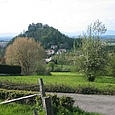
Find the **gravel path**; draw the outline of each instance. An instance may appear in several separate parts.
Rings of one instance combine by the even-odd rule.
[[[75,102],[74,106],[78,106],[82,109],[88,112],[95,112],[107,115],[115,115],[115,96],[103,95],[86,95],[78,94],[62,93],[55,93],[59,96],[64,96],[62,95],[73,97],[73,98],[75,101]]]

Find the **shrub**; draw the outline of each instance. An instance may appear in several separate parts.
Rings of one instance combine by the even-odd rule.
[[[58,66],[55,66],[54,68],[54,72],[60,72],[61,70],[62,69]]]
[[[54,71],[55,63],[53,62],[49,62],[47,66],[51,68],[51,71]]]
[[[70,72],[71,71],[71,67],[66,65],[62,66],[60,65],[55,65],[54,70],[56,72]]]
[[[73,98],[65,96],[59,97],[55,94],[52,96],[50,95],[52,101],[54,114],[57,115],[59,115],[60,112],[65,114],[71,111],[72,111],[74,102],[75,102],[73,99]]]
[[[38,65],[37,64],[37,68],[34,74],[39,75],[51,75],[50,70],[46,68],[46,63],[45,65],[44,61],[40,61]]]
[[[67,66],[63,66],[62,71],[65,72],[70,72],[71,70],[71,68]]]
[[[79,93],[84,94],[100,94],[101,93],[99,89],[94,86],[89,85],[85,86],[80,86],[79,84],[78,90],[75,90]]]
[[[45,85],[45,90],[48,92],[56,92],[69,93],[74,93],[76,90],[76,88],[70,87],[63,84],[54,84],[56,85],[48,84],[50,85]]]
[[[0,88],[11,90],[21,90],[34,91],[38,91],[39,89],[39,85],[37,84],[32,84],[20,83],[16,83],[9,81],[0,81]]]
[[[10,90],[0,89],[0,99],[5,99],[3,100],[9,99],[7,100],[11,99],[23,97],[28,95],[32,95],[34,93],[32,92],[22,91],[14,90]],[[24,99],[19,101],[18,102],[22,104],[27,104],[28,103],[29,104],[33,104],[31,105],[35,104],[36,100],[35,102],[35,97],[31,97],[33,98]]]
[[[78,72],[79,71],[77,66],[72,66],[71,68],[71,72]]]

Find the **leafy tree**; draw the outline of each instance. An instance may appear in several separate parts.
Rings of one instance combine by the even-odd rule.
[[[55,63],[53,62],[49,62],[48,64],[49,65],[47,66],[51,68],[51,71],[54,71]]]
[[[104,42],[100,40],[100,34],[105,33],[103,32],[107,32],[106,31],[104,24],[103,26],[101,22],[97,21],[96,21],[93,26],[92,23],[88,28],[87,30],[87,34],[84,34],[82,41],[82,45],[80,49],[80,53],[77,59],[78,66],[80,71],[84,73],[87,77],[89,81],[94,81],[96,77],[97,76],[103,71],[105,66],[107,62],[107,53],[105,49],[105,44],[107,43],[104,43]]]
[[[28,75],[28,74],[32,74],[33,72],[38,71],[35,69],[39,68],[36,66],[38,66],[40,61],[43,60],[43,59],[45,55],[44,50],[41,46],[40,43],[36,42],[35,41],[33,38],[23,38],[25,37],[21,38],[20,37],[16,39],[15,40],[13,43],[14,44],[9,45],[6,50],[5,56],[6,60],[6,63],[12,65],[20,65],[22,69],[22,73]]]

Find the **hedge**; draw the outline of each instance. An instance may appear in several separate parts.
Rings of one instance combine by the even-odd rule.
[[[0,74],[21,74],[21,67],[20,66],[16,66],[4,65],[0,65]]]
[[[115,95],[115,91],[114,87],[113,89],[107,89],[106,87],[102,89],[97,87],[94,85],[92,85],[88,84],[84,86],[80,85],[75,87],[70,87],[63,84],[54,84],[56,85],[51,84],[47,85],[49,84],[45,85],[45,91],[48,92],[54,92],[59,93],[57,92],[64,93],[71,93],[86,94],[96,94],[101,95],[99,94],[104,95]],[[13,90],[11,89],[16,90],[20,90],[33,91],[37,91],[38,93],[39,89],[39,84],[34,84],[18,83],[14,83],[10,81],[0,81],[0,88],[4,89]]]

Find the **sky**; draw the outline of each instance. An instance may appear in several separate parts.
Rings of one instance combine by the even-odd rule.
[[[14,34],[18,34],[28,29],[28,25],[34,23],[40,23],[47,24],[57,29],[62,33],[77,34],[81,32],[86,31],[87,26],[99,19],[105,26],[108,29],[106,30],[111,30],[115,31],[115,0],[0,0],[0,35],[2,35],[4,33]]]

